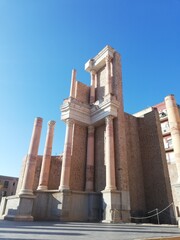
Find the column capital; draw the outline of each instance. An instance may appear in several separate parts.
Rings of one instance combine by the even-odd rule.
[[[50,127],[54,127],[56,123],[54,120],[50,120],[48,123],[49,128]]]
[[[96,73],[96,70],[92,69],[91,69],[90,73],[93,75],[97,74]]]
[[[41,126],[43,121],[43,118],[39,117],[36,117],[34,121],[34,125],[36,125],[39,126],[37,125]]]
[[[65,121],[67,125],[71,125],[74,124],[74,120],[70,118],[66,119]]]
[[[114,116],[110,115],[105,118],[106,123],[110,123],[114,118]]]
[[[106,63],[110,63],[112,61],[112,57],[109,55],[108,54],[105,58]]]
[[[88,133],[94,133],[95,128],[93,127],[95,126],[90,125],[92,126],[88,126]]]

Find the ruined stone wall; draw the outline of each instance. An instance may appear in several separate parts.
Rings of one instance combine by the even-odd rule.
[[[146,211],[145,200],[144,188],[143,173],[141,157],[139,138],[138,127],[138,119],[129,114],[125,114],[126,130],[126,135],[127,153],[128,167],[129,183],[130,195],[131,215],[133,216],[140,217],[145,216]]]
[[[125,124],[124,109],[123,105],[122,86],[122,77],[120,61],[120,55],[116,52],[113,59],[113,85],[112,87],[113,93],[116,97],[119,102],[118,116],[114,120],[114,127],[115,149],[115,153],[116,179],[117,189],[121,191],[124,195],[124,200],[121,202],[125,201],[124,204],[128,203],[128,198],[129,184],[128,175],[127,156],[126,145]]]
[[[143,167],[144,179],[144,185],[146,202],[147,212],[157,208],[161,210],[168,206],[172,201],[172,195],[170,185],[170,183],[165,154],[162,137],[161,129],[159,121],[159,118],[157,110],[153,110],[153,111],[147,114],[143,118],[139,120],[139,133],[140,139],[141,155]],[[171,207],[167,211],[160,215],[160,223],[171,223],[171,219],[173,219],[173,212]],[[155,218],[150,220],[156,222],[157,222],[157,218]]]
[[[36,167],[35,174],[34,178],[33,191],[36,191],[38,187],[40,174],[42,161],[43,156],[42,155],[38,155],[36,161]]]
[[[105,66],[97,72],[97,87],[95,89],[96,100],[99,100],[103,98],[105,94],[106,77],[106,71]]]
[[[51,159],[51,163],[50,167],[49,178],[48,189],[52,190],[57,189],[59,188],[60,180],[61,171],[62,163],[62,155],[60,156],[52,156]]]
[[[60,177],[62,161],[62,156],[51,156],[51,162],[49,176],[49,180],[48,189],[50,190],[59,188],[60,181]],[[36,191],[39,183],[39,179],[40,175],[42,160],[43,156],[42,155],[38,155],[37,157],[36,164],[35,176],[34,178],[33,191]],[[22,185],[22,180],[24,176],[25,167],[26,163],[26,155],[23,160],[22,168],[21,171],[18,185],[16,193],[17,195],[20,190]]]
[[[79,100],[79,101],[87,104],[89,103],[90,87],[82,83],[77,81],[76,84],[76,91],[75,95],[77,100]]]
[[[95,191],[98,192],[99,192],[105,189],[106,183],[105,175],[106,176],[105,170],[104,153],[104,138],[105,126],[104,124],[100,126],[95,128]]]
[[[79,124],[74,124],[74,131],[73,135],[72,152],[71,165],[70,180],[70,188],[71,190],[84,191],[85,183],[85,169],[86,165],[87,145],[87,127],[78,125]]]

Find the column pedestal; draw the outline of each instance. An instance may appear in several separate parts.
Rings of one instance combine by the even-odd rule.
[[[12,196],[4,198],[2,203],[4,206],[3,205],[4,212],[1,213],[3,217],[4,220],[8,220],[23,221],[33,221],[34,219],[32,215],[33,204],[35,196]]]
[[[125,197],[125,194],[120,191],[114,190],[116,191],[107,190],[103,190],[102,193],[103,197],[102,195],[103,216],[103,221],[101,222],[109,223],[113,223],[130,222],[130,203],[128,195],[127,194],[127,199],[123,199],[126,201],[123,201],[122,196],[123,194]]]

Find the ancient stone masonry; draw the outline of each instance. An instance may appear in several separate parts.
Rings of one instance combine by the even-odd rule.
[[[70,93],[69,97],[65,99],[61,107],[61,118],[66,124],[66,133],[64,145],[64,151],[62,156],[51,156],[55,121],[49,121],[43,157],[38,155],[38,149],[42,124],[42,118],[36,118],[29,150],[23,164],[18,189],[15,196],[3,198],[0,210],[0,217],[6,219],[77,221],[129,222],[145,215],[154,208],[162,209],[172,203],[172,194],[160,129],[157,112],[153,109],[142,117],[136,117],[124,112],[122,88],[121,55],[111,46],[107,46],[85,64],[85,69],[90,75],[90,87],[76,80],[76,69],[72,70]],[[179,154],[179,138],[180,133],[174,123],[179,121],[179,117],[174,118],[175,113],[169,102],[169,111],[174,140],[177,144],[176,151],[177,159]],[[159,215],[161,223],[172,223],[174,219],[173,209],[168,209],[165,215]],[[156,219],[149,219],[148,221],[156,221]],[[167,97],[167,105],[170,100]],[[177,168],[180,161],[177,160]]]

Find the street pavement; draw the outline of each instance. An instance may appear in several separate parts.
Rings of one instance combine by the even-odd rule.
[[[160,237],[171,237],[169,236],[177,237],[176,240],[180,240],[180,230],[177,226],[163,225],[154,225],[120,224],[94,223],[88,223],[70,222],[66,223],[58,222],[24,222],[6,221],[0,220],[0,240],[6,240],[10,239],[19,240],[23,239],[26,240],[37,240],[41,239],[46,240],[82,240],[80,239],[87,240],[130,240],[151,238]]]

